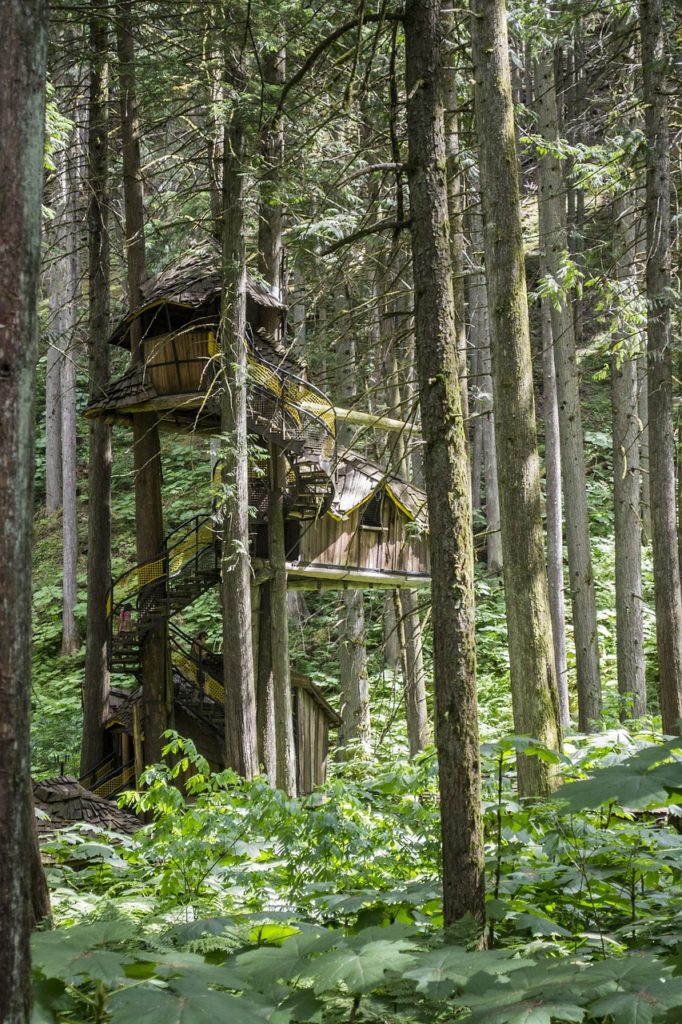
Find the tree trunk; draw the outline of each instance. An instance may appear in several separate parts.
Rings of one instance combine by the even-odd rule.
[[[433,654],[443,858],[444,920],[446,927],[469,912],[482,928],[484,920],[484,881],[476,685],[472,530],[469,469],[455,346],[456,333],[448,227],[446,163],[439,38],[440,0],[408,0],[405,11],[407,117],[409,150],[410,221],[415,297],[415,338],[424,447],[424,471],[428,504],[432,559]]]
[[[555,751],[561,745],[542,528],[542,510],[524,260],[505,9],[504,0],[471,0],[475,89],[474,93],[484,225],[484,239],[491,348],[504,573],[514,724],[516,732],[537,739]],[[535,758],[519,758],[518,789],[523,797],[547,792],[553,784],[551,768]]]
[[[543,394],[545,447],[547,562],[550,612],[551,616],[555,670],[561,726],[564,730],[570,728],[570,716],[566,638],[564,587],[563,534],[559,423],[551,312],[548,299],[542,299],[541,306],[543,361]]]
[[[647,366],[647,355],[645,351],[638,359],[638,414],[641,425],[640,440],[641,513],[642,527],[642,543],[647,545],[650,541],[652,535],[651,518],[649,439],[649,422],[648,394],[649,390]]]
[[[60,289],[55,281],[57,265],[48,276],[47,287],[49,291],[48,300],[50,328],[48,335],[48,344],[46,374],[46,454],[46,510],[51,515],[61,508],[62,498],[61,408],[61,352],[62,342],[57,328],[59,299]]]
[[[625,330],[611,359],[611,383],[613,439],[616,620],[617,671],[621,718],[641,718],[647,711],[647,701],[643,644],[640,497],[638,392],[638,352],[632,350],[632,341]],[[622,286],[621,301],[628,306],[636,299],[637,288],[635,280],[634,263],[636,252],[636,214],[634,206],[634,193],[623,194],[615,204],[614,246],[615,250],[616,276]]]
[[[664,733],[679,733],[682,716],[682,592],[677,545],[674,434],[672,403],[671,271],[670,224],[670,164],[665,32],[662,21],[663,0],[642,0],[639,4],[646,134],[648,143],[646,185],[647,262],[646,267],[648,357],[648,405],[651,511],[657,644],[659,665],[662,724]]]
[[[371,737],[371,726],[365,629],[364,598],[362,590],[343,590],[341,595],[342,611],[339,620],[339,631],[340,710],[342,721],[338,734],[339,756],[343,760],[349,757],[349,744],[357,744],[359,751],[364,754],[369,752]],[[336,392],[342,405],[351,409],[357,400],[357,356],[354,331],[349,323],[338,343],[337,382]],[[352,441],[353,428],[346,425],[340,425],[337,432],[338,448],[341,453],[348,449]],[[341,312],[345,314],[345,296],[339,298]]]
[[[272,647],[270,641],[271,629],[271,590],[267,581],[258,587],[258,608],[253,607],[253,615],[257,614],[259,622],[258,643],[254,648],[257,653],[257,669],[256,690],[258,753],[259,763],[263,766],[266,774],[272,784],[276,786],[276,737],[274,684],[272,666]]]
[[[296,755],[294,743],[289,657],[286,554],[284,520],[284,498],[286,483],[286,462],[282,453],[271,443],[270,448],[270,491],[268,508],[269,540],[269,554],[272,577],[270,584],[271,641],[276,743],[276,786],[291,796],[296,795]]]
[[[62,343],[61,390],[60,402],[61,416],[62,483],[62,555],[63,573],[62,596],[62,629],[61,654],[67,656],[75,654],[80,644],[75,615],[77,595],[78,528],[77,518],[77,439],[76,416],[76,376],[79,276],[78,201],[79,179],[77,165],[80,147],[76,127],[68,150],[65,154],[65,251],[63,255],[65,291],[63,296],[65,330]]]
[[[359,590],[344,590],[341,595],[342,611],[339,622],[339,660],[341,683],[340,713],[342,721],[338,733],[339,757],[344,760],[349,758],[348,744],[357,744],[361,753],[369,753],[371,734],[367,663],[365,640],[365,626],[363,592]]]
[[[283,454],[274,444],[270,444],[270,489],[268,509],[268,530],[269,558],[273,577],[263,585],[269,592],[266,601],[269,606],[269,632],[260,632],[260,654],[270,660],[272,677],[272,694],[274,709],[276,761],[276,786],[291,796],[296,794],[296,755],[294,742],[290,677],[284,499],[286,484],[286,464]],[[264,167],[260,182],[260,200],[258,238],[259,270],[279,298],[283,298],[283,213],[279,194],[284,146],[284,136],[282,120],[280,115],[266,119],[261,135],[261,151]],[[264,82],[272,86],[282,86],[285,75],[285,51],[268,51],[263,60]],[[263,322],[262,326],[275,336],[281,335],[280,313],[276,311],[269,322]],[[269,695],[267,687],[263,695],[266,700]],[[266,708],[260,718],[268,716]],[[265,648],[268,643],[270,647],[269,655]]]
[[[477,392],[476,413],[476,423],[479,430],[482,464],[485,481],[485,498],[488,571],[493,574],[501,573],[503,566],[502,542],[500,528],[500,505],[497,469],[491,365],[491,355],[487,288],[484,266],[470,281],[470,320],[472,327],[472,341],[476,346],[476,388]],[[477,207],[471,219],[471,240],[474,256],[483,262],[484,244],[480,211]],[[480,481],[480,468],[477,472]]]
[[[48,6],[40,0],[8,0],[0,6],[0,37],[3,41],[3,59],[0,65],[0,220],[3,226],[0,259],[0,561],[0,755],[0,971],[0,1020],[5,1024],[28,1024],[30,1013],[30,959],[31,889],[30,874],[32,839],[30,763],[31,572],[34,460],[35,382],[37,352],[44,119],[44,93]]]
[[[223,292],[221,316],[221,339],[223,386],[221,428],[228,449],[224,452],[225,485],[221,594],[223,602],[226,758],[228,765],[245,778],[253,778],[258,772],[257,734],[251,618],[248,505],[247,386],[247,360],[245,328],[245,290],[244,207],[243,184],[245,149],[244,131],[239,108],[235,106],[230,121],[225,127],[223,183]]]
[[[119,70],[128,297],[132,309],[142,303],[141,285],[146,273],[143,193],[140,157],[140,139],[137,112],[132,0],[116,0],[116,36]],[[154,413],[138,413],[133,416],[133,451],[135,474],[136,541],[138,564],[156,557],[162,551],[164,538],[161,486],[161,458],[157,419]],[[142,647],[142,681],[144,712],[144,756],[147,763],[160,761],[164,734],[172,719],[172,681],[170,671],[167,622],[161,622],[146,633]],[[132,362],[143,362],[139,319],[130,325]]]
[[[99,420],[90,420],[88,480],[88,543],[86,655],[83,691],[83,725],[80,768],[81,776],[91,771],[103,758],[103,725],[109,690],[109,674],[107,660],[107,623],[105,613],[106,594],[111,582],[111,431],[109,425]],[[100,3],[93,3],[89,25],[91,54],[88,138],[88,211],[87,215],[89,246],[89,398],[94,401],[100,398],[109,381],[109,270],[110,266],[108,216],[108,28],[106,12]]]
[[[48,353],[48,376],[46,384],[46,487],[48,512],[62,509],[62,629],[61,654],[72,655],[78,649],[79,643],[75,617],[77,561],[76,450],[76,375],[75,371],[78,279],[77,177],[74,165],[77,159],[77,131],[73,129],[56,159],[55,189],[52,201],[55,209],[53,239],[53,262],[48,278],[48,298],[51,344]]]
[[[579,715],[579,728],[583,731],[593,730],[601,718],[602,704],[599,671],[599,654],[595,592],[591,558],[579,383],[573,315],[569,295],[558,293],[551,306],[559,415],[562,476],[566,508],[570,510],[566,523],[570,585],[575,641]],[[559,159],[552,151],[538,157],[540,236],[543,264],[549,276],[560,285],[563,267],[568,255],[565,204],[565,186]],[[537,64],[536,77],[538,133],[552,145],[558,141],[556,92],[552,59]]]
[[[430,743],[430,733],[426,689],[426,674],[423,661],[422,630],[418,607],[418,598],[413,590],[407,588],[394,592],[399,595],[398,609],[401,617],[404,655],[404,687],[409,748],[412,758]]]

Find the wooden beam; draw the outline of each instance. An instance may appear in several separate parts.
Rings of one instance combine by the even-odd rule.
[[[413,423],[384,416],[379,416],[353,409],[347,409],[339,407],[333,407],[337,419],[355,425],[369,427],[389,432],[419,433],[421,429]]]
[[[288,585],[290,589],[344,589],[349,586],[355,589],[370,588],[418,588],[430,586],[431,580],[430,574],[394,572],[350,567],[323,565],[313,563],[287,562]]]

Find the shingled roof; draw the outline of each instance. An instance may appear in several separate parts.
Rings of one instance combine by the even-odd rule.
[[[219,303],[222,290],[222,255],[217,243],[207,242],[197,246],[157,274],[147,279],[141,286],[143,298],[142,304],[128,313],[117,326],[110,338],[111,343],[129,347],[128,331],[130,324],[145,312],[157,306],[174,306],[201,311],[206,307],[215,306]],[[287,307],[270,291],[266,285],[247,275],[246,288],[247,297],[258,305],[285,311]]]
[[[428,522],[426,494],[421,488],[407,482],[372,462],[356,451],[350,450],[345,452],[339,460],[336,476],[336,490],[329,514],[342,521],[367,502],[382,488],[388,496],[407,518],[414,522],[421,532],[428,532]]]
[[[140,829],[141,823],[135,816],[119,808],[113,803],[85,789],[75,777],[66,775],[34,782],[33,787],[35,806],[49,816],[49,821],[38,820],[38,829],[40,834],[45,835],[57,828],[63,828],[75,823],[80,823],[131,835]]]

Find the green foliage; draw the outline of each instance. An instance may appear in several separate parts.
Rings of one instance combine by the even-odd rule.
[[[682,740],[652,744],[649,737],[618,732],[576,740],[562,759],[535,742],[512,736],[486,743],[482,748],[490,950],[475,949],[475,932],[467,924],[447,935],[441,932],[436,762],[432,750],[417,760],[341,766],[328,785],[308,798],[292,801],[260,779],[248,783],[229,772],[212,775],[191,743],[171,734],[164,763],[147,770],[144,790],[128,800],[152,819],[132,840],[85,836],[79,829],[61,834],[47,846],[57,931],[37,936],[34,953],[36,1021],[96,1021],[204,1021],[209,1019],[294,1021],[339,1020],[421,1021],[451,1019],[453,1007],[467,1020],[505,1023],[578,1021],[597,1024],[667,1021],[682,1002],[682,978],[676,974],[675,952],[682,936],[682,838],[658,807],[661,787],[670,798],[682,790]],[[569,781],[551,802],[519,804],[513,794],[516,753],[550,759]],[[639,813],[630,810],[632,777],[639,779]],[[640,779],[649,783],[648,803]]]

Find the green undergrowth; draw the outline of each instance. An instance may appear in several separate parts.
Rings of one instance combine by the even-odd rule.
[[[36,935],[34,946],[36,1021],[95,1022],[320,1021],[387,1022],[461,1019],[489,1024],[550,1024],[565,1021],[626,1024],[682,1019],[682,841],[675,817],[682,801],[682,740],[654,743],[654,734],[619,731],[574,740],[563,759],[526,740],[511,736],[482,746],[488,919],[482,951],[473,922],[465,920],[445,932],[442,926],[436,760],[432,749],[409,763],[394,746],[376,762],[337,766],[329,783],[309,797],[292,801],[260,779],[247,783],[228,772],[212,776],[190,743],[171,736],[166,763],[147,769],[145,791],[128,797],[129,804],[151,820],[134,838],[68,830],[46,845],[56,930]],[[553,761],[565,782],[552,801],[520,803],[514,796],[514,756],[521,750]]]

